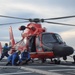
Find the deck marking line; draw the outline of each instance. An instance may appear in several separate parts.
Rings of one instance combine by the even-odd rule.
[[[0,69],[21,69],[21,66],[0,66]]]
[[[45,71],[43,70],[35,69],[27,67],[21,67],[21,69],[30,71],[36,73],[47,75],[63,75],[61,74],[60,74],[52,72]]]
[[[75,69],[57,69],[55,70],[47,70],[50,71],[66,71],[71,70],[75,70]]]
[[[29,73],[33,73],[31,72],[18,72],[14,73],[4,73],[0,74],[1,75],[7,75],[16,74],[20,74]]]

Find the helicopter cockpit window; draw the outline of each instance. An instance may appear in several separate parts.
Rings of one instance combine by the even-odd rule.
[[[47,33],[48,34],[43,34],[42,37],[42,42],[48,44],[46,43],[51,43],[49,42],[53,43],[58,41],[54,38],[53,34]]]
[[[63,41],[60,35],[56,34],[55,33],[56,38],[60,44],[61,43],[63,42]]]

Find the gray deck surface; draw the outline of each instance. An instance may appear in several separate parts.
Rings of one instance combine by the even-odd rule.
[[[20,66],[5,66],[6,62],[6,61],[4,58],[1,62],[0,60],[0,75],[75,75],[75,64],[73,64],[70,62],[61,62],[61,64],[57,65],[59,64],[55,64],[47,63],[47,62],[42,64],[37,61],[36,61],[33,63],[29,62],[29,64],[28,65]]]

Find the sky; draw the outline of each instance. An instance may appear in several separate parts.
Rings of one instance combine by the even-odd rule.
[[[75,15],[75,0],[0,0],[0,15],[13,16],[13,17],[28,18],[26,19],[31,18],[53,18],[57,17],[68,16]],[[54,24],[42,23],[41,23],[43,27],[46,27],[47,31],[50,32],[54,32],[59,34],[66,43],[67,44],[70,46],[72,46],[75,50],[75,27],[71,26],[63,26]],[[23,23],[19,24],[15,24],[5,25],[0,25],[0,40],[2,43],[7,42],[9,42],[9,27],[12,26],[14,35],[16,41],[19,41],[21,38],[21,31],[18,30],[19,26],[24,25],[26,26],[28,23]],[[21,22],[25,20],[22,20],[16,19],[4,18],[0,17],[0,24],[4,23],[8,23]],[[59,22],[73,24],[75,25],[75,18],[69,18],[71,19],[55,20],[50,20],[53,22]]]

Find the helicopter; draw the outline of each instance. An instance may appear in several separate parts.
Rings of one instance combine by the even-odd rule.
[[[54,24],[63,25],[71,26],[75,26],[75,25],[69,24],[67,24],[55,22],[45,21],[48,20],[54,20],[59,19],[70,18],[75,17],[75,16],[71,16],[59,17],[55,18],[41,19],[38,18],[30,19],[21,18],[8,16],[0,15],[0,17],[10,18],[19,19],[26,20],[27,23],[27,21],[30,22],[27,26],[23,25],[19,27],[19,30],[22,31],[22,35],[21,33],[22,39],[20,41],[16,42],[15,41],[14,39],[12,27],[10,26],[9,30],[10,38],[10,45],[12,46],[11,53],[13,53],[15,47],[15,50],[20,50],[21,52],[25,50],[26,48],[30,53],[30,55],[32,59],[37,58],[41,59],[43,63],[44,62],[45,62],[47,58],[51,59],[52,62],[52,58],[58,58],[58,59],[54,61],[55,63],[60,64],[60,62],[59,57],[60,58],[62,57],[65,61],[67,58],[67,56],[69,56],[74,53],[74,49],[66,44],[62,39],[60,35],[56,33],[52,32],[47,32],[45,26],[44,29],[40,23],[40,22],[44,23],[43,22]],[[10,24],[14,24],[12,23],[7,23]]]

